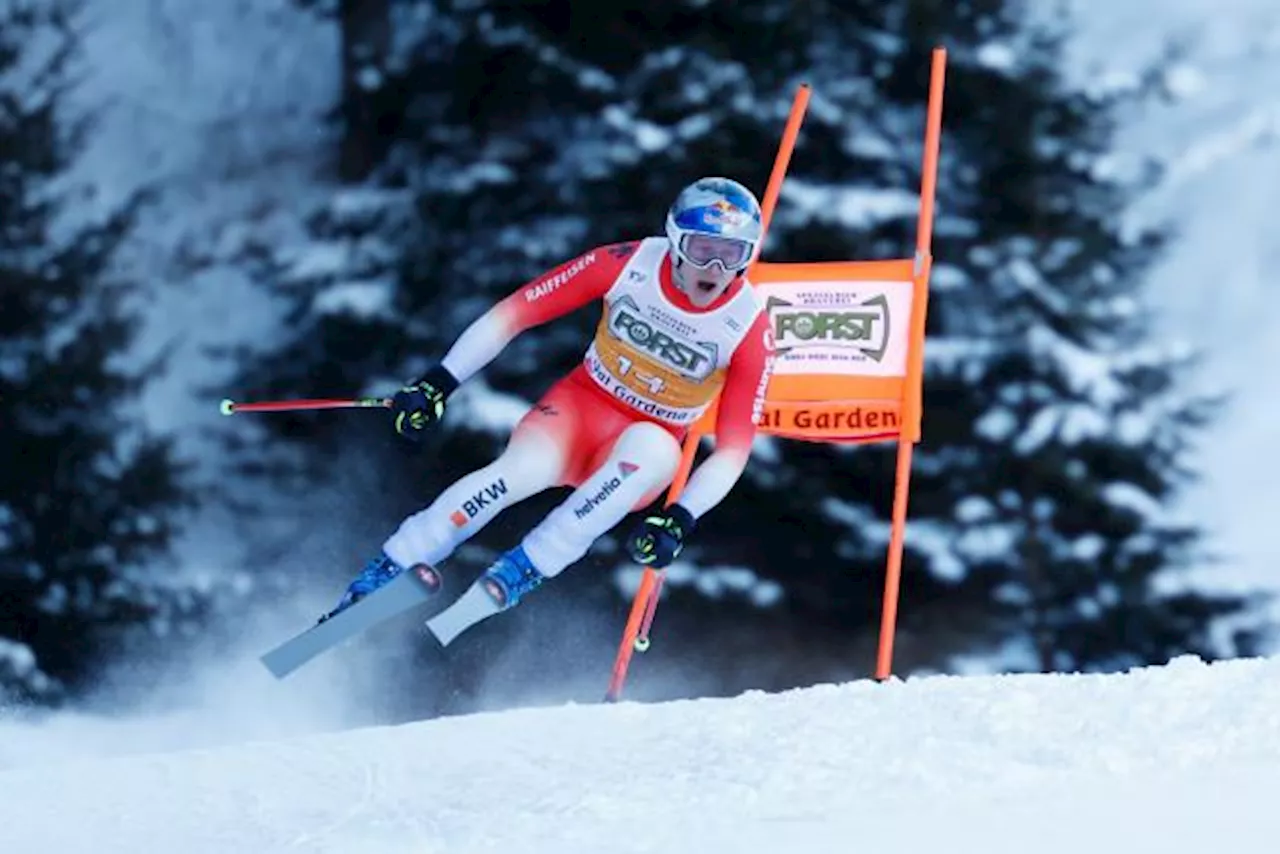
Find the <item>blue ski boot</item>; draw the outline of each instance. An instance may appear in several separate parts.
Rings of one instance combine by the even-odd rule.
[[[384,585],[403,572],[403,568],[390,559],[384,552],[367,563],[348,587],[342,598],[334,609],[321,617],[318,622],[326,621]]]
[[[427,627],[443,645],[447,645],[465,630],[482,620],[515,606],[520,599],[545,581],[546,577],[533,566],[523,548],[517,547],[500,556],[452,605],[426,622]]]
[[[523,596],[540,586],[546,577],[534,567],[521,545],[517,546],[499,556],[482,577],[481,581],[484,588],[497,605],[503,610],[516,605]]]

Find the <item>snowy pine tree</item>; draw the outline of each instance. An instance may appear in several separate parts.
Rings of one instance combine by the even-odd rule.
[[[168,634],[198,608],[199,600],[166,581],[153,562],[164,555],[187,499],[181,485],[181,472],[167,443],[147,436],[135,426],[132,406],[146,374],[129,366],[128,351],[135,329],[130,283],[112,274],[113,252],[130,227],[133,205],[98,221],[83,215],[95,203],[69,175],[89,124],[65,115],[65,96],[72,81],[77,40],[69,3],[5,3],[0,12],[0,472],[0,698],[56,703],[100,675],[96,670],[139,626]]]
[[[953,527],[939,542],[934,561],[958,566],[994,604],[983,628],[1010,643],[1007,665],[1040,670],[1120,669],[1191,653],[1210,657],[1251,652],[1254,637],[1243,633],[1225,648],[1214,640],[1218,617],[1239,614],[1248,602],[1240,596],[1203,594],[1177,583],[1177,572],[1200,561],[1198,526],[1176,516],[1176,500],[1195,476],[1195,447],[1217,401],[1189,392],[1195,354],[1161,344],[1153,330],[1142,279],[1166,242],[1163,233],[1127,233],[1123,217],[1129,201],[1154,178],[1141,164],[1122,164],[1110,152],[1115,122],[1134,92],[1091,94],[1066,89],[1059,69],[1064,32],[1056,26],[1028,27],[1019,15],[989,15],[972,52],[957,55],[965,101],[984,107],[981,125],[958,117],[948,131],[949,152],[969,168],[951,174],[956,182],[947,204],[980,226],[974,238],[943,237],[938,254],[943,263],[931,372],[933,413],[945,412],[946,446],[926,461],[924,506],[942,515],[949,500]],[[936,22],[915,34],[922,43],[951,34]]]
[[[1191,650],[1205,652],[1212,617],[1238,610],[1240,600],[1160,595],[1160,580],[1190,554],[1196,532],[1161,518],[1189,464],[1185,451],[1201,421],[1202,403],[1178,396],[1183,362],[1158,355],[1142,322],[1141,276],[1159,241],[1125,239],[1117,220],[1130,189],[1104,170],[1115,105],[1068,91],[1055,71],[1059,45],[1015,0],[788,3],[784,0],[685,2],[390,2],[385,7],[393,38],[359,70],[341,115],[375,122],[387,147],[380,161],[314,217],[313,243],[270,253],[262,275],[292,304],[289,341],[245,372],[265,394],[383,393],[439,356],[468,321],[530,276],[594,244],[659,233],[665,208],[682,185],[703,174],[728,174],[762,191],[792,95],[802,80],[814,93],[765,253],[772,261],[906,257],[913,244],[930,49],[941,43],[950,53],[931,313],[924,443],[916,455],[899,665],[944,667],[955,656],[1029,649],[1001,666],[1104,667]],[[794,684],[866,666],[875,635],[891,498],[892,451],[763,441],[743,483],[702,523],[687,554],[703,567],[688,585],[674,572],[661,630],[696,640],[704,658],[759,655],[762,636],[793,652],[761,683]],[[511,417],[579,359],[595,316],[586,313],[521,337],[475,382],[491,407],[458,404],[430,461],[416,464],[412,505],[495,452]],[[273,421],[329,455],[332,420]],[[714,595],[713,564],[747,568],[744,596]],[[556,588],[601,598],[599,572],[566,573]],[[385,424],[356,429],[343,422],[342,437],[380,446],[390,442]],[[549,506],[544,503],[504,523],[504,545]],[[606,546],[596,567],[619,565]]]

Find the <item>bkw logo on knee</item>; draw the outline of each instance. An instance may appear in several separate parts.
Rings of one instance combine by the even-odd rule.
[[[461,527],[474,517],[483,509],[507,493],[507,486],[504,479],[500,479],[494,483],[486,487],[468,499],[464,501],[460,509],[453,512],[450,517],[455,526]]]

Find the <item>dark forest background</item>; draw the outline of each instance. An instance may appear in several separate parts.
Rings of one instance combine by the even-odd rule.
[[[65,110],[79,34],[71,4],[8,4],[0,28],[0,687],[9,701],[47,706],[76,701],[122,660],[173,668],[191,643],[231,642],[261,614],[326,609],[395,525],[455,478],[493,457],[517,414],[580,358],[595,318],[592,311],[524,335],[452,402],[443,426],[422,449],[400,442],[377,412],[218,417],[218,399],[385,394],[441,356],[468,322],[527,278],[594,245],[660,233],[664,211],[679,188],[703,174],[731,175],[762,192],[795,88],[810,83],[813,95],[764,254],[775,262],[907,257],[913,246],[930,50],[947,47],[948,67],[927,349],[924,438],[916,453],[895,672],[1118,670],[1190,653],[1213,659],[1254,654],[1266,628],[1253,617],[1259,597],[1211,594],[1180,583],[1181,572],[1207,563],[1202,532],[1173,514],[1220,402],[1190,393],[1197,357],[1166,348],[1152,330],[1143,277],[1174,235],[1125,232],[1119,221],[1129,199],[1160,176],[1155,168],[1127,180],[1106,166],[1119,113],[1135,100],[1161,97],[1159,85],[1099,96],[1069,88],[1059,71],[1065,24],[1044,5],[1003,0],[668,0],[451,0],[299,0],[341,32],[341,89],[324,203],[306,209],[304,240],[247,240],[236,260],[280,309],[279,334],[221,354],[238,367],[233,381],[207,388],[210,436],[235,487],[215,488],[193,478],[169,439],[140,428],[137,397],[162,365],[123,358],[148,306],[113,259],[146,196],[96,221],[77,216],[80,189],[65,180],[95,119]],[[891,497],[893,449],[762,441],[743,482],[700,526],[658,612],[652,651],[635,661],[627,695],[640,700],[778,689],[869,676],[874,659]],[[544,699],[594,701],[602,694],[638,572],[609,539],[515,611],[481,625],[443,653],[407,618],[335,653],[351,670],[378,673],[380,715],[421,717]],[[238,562],[237,582],[177,572],[169,546],[187,521],[213,509],[226,515],[225,560]],[[446,568],[457,591],[564,496],[552,491],[510,511],[461,550]]]

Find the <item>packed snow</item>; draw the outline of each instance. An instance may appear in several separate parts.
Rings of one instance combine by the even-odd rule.
[[[163,851],[199,854],[306,852],[590,854],[640,852],[838,852],[1067,854],[1138,850],[1177,854],[1274,852],[1280,830],[1273,794],[1280,788],[1280,660],[1243,660],[1212,664],[1180,658],[1169,665],[1113,675],[944,676],[809,687],[780,694],[750,693],[732,698],[531,708],[197,749],[12,764],[0,772],[0,850],[106,854]],[[0,728],[0,755],[13,755],[2,742],[20,734]]]

